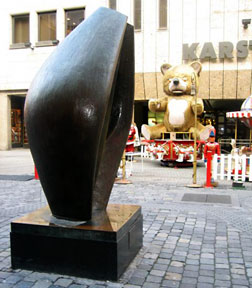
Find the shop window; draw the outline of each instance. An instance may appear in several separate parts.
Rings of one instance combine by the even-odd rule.
[[[85,11],[84,7],[83,9],[78,9],[66,10],[65,13],[65,34],[66,36],[73,31],[84,19]]]
[[[41,41],[51,41],[56,40],[56,11],[52,12],[38,13],[39,27],[38,40]]]
[[[11,96],[11,133],[12,147],[24,147],[28,145],[28,141],[25,124],[24,121],[24,106],[25,98],[23,97],[15,96]]]
[[[22,113],[21,109],[12,109],[11,112],[11,120],[12,128],[11,132],[12,138],[12,145],[17,145],[17,144],[21,146],[22,140]]]
[[[159,29],[167,29],[167,0],[159,0]]]
[[[134,0],[134,26],[135,30],[141,30],[141,0]]]
[[[224,114],[219,113],[218,117],[217,128],[218,128],[217,133],[220,137],[223,137],[225,133],[225,119]]]
[[[23,15],[16,15],[12,16],[12,43],[11,48],[22,48],[30,45],[29,40],[29,14],[25,14]]]
[[[117,0],[109,0],[109,8],[115,10],[117,10]]]
[[[164,116],[165,112],[154,112],[148,111],[148,125],[150,126],[154,126],[158,124],[163,123]]]

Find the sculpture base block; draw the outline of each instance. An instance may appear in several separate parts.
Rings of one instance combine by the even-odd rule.
[[[108,204],[106,215],[95,215],[92,220],[78,226],[60,226],[54,224],[49,220],[53,218],[48,207],[43,208],[26,215],[12,222],[10,235],[11,243],[11,254],[12,268],[56,273],[96,279],[111,280],[118,280],[122,274],[136,255],[142,246],[142,234],[143,220],[140,206],[131,205]]]

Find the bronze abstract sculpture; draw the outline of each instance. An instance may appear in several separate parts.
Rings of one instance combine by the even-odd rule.
[[[32,155],[39,175],[42,186],[52,213],[55,217],[69,220],[86,221],[92,218],[92,211],[105,211],[124,147],[126,142],[131,121],[134,95],[134,34],[133,27],[127,23],[127,17],[113,10],[101,8],[77,27],[57,48],[43,65],[36,76],[28,92],[25,107],[25,115],[27,131]]]

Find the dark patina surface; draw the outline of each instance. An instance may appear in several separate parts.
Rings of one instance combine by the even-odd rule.
[[[101,7],[92,15],[75,29],[59,46],[46,61],[35,78],[28,93],[25,106],[25,117],[31,152],[47,199],[52,213],[55,217],[71,220],[85,221],[91,219],[92,210],[105,211],[124,147],[126,142],[131,121],[134,93],[134,38],[133,27],[127,24],[127,17],[115,11]]]

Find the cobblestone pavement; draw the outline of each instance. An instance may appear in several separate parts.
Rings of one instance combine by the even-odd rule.
[[[141,287],[147,288],[164,287],[195,287],[199,288],[218,287],[252,287],[252,183],[245,183],[246,190],[233,190],[230,182],[220,181],[218,188],[212,189],[199,188],[193,189],[184,187],[192,182],[192,168],[182,168],[178,169],[162,167],[156,162],[145,160],[142,172],[140,160],[133,164],[131,180],[133,184],[125,185],[115,184],[112,193],[110,203],[129,203],[141,205],[144,219],[143,247],[118,282],[99,281],[54,274],[42,273],[24,270],[12,270],[10,262],[10,245],[9,241],[10,223],[13,219],[46,205],[46,201],[41,188],[40,182],[36,180],[26,181],[18,181],[0,180],[0,288],[12,288],[57,288],[61,287],[74,288],[90,287],[95,288],[109,287],[113,288],[128,287],[136,288]],[[202,195],[230,196],[231,204],[215,203],[200,203],[196,201],[183,202],[183,195],[192,194]],[[198,181],[201,185],[205,179],[205,169],[201,162],[198,167]],[[0,152],[0,164],[3,159]]]

